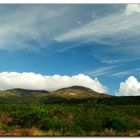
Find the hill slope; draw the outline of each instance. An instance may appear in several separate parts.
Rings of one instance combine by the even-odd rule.
[[[16,88],[18,89],[13,89],[2,91],[0,91],[0,103],[37,103],[43,100],[44,103],[44,100],[48,102],[63,102],[69,100],[82,100],[92,98],[100,98],[111,97],[108,95],[96,92],[88,88],[80,86],[71,86],[73,87],[64,88],[51,92],[50,92],[43,90],[34,90],[22,89]]]
[[[88,99],[92,99],[103,98],[112,97],[106,94],[96,92],[88,88],[80,86],[71,86],[73,87],[64,88],[57,90],[53,92],[51,92],[47,94],[46,95],[46,96],[40,94],[40,98],[41,102],[46,103],[72,103],[83,102]]]
[[[73,87],[64,88],[60,89],[50,93],[50,94],[47,95],[49,96],[53,96],[62,97],[68,99],[81,99],[94,97],[95,98],[102,98],[110,96],[108,95],[96,92],[88,88],[80,86],[71,86]]]
[[[40,90],[35,90],[19,89],[9,89],[11,90],[0,91],[0,103],[36,103],[37,101],[34,97],[33,95],[35,94],[39,94],[46,93],[44,94],[48,93],[48,91]]]
[[[118,97],[96,92],[88,88],[79,86],[71,86],[73,87],[64,88],[51,92],[46,91],[42,90],[36,90],[18,89],[13,89],[2,91],[0,91],[0,103],[29,103],[29,104],[33,103],[37,103],[52,104],[56,103],[76,104],[96,104],[115,105],[139,105],[140,103],[140,96]]]
[[[32,94],[36,94],[49,93],[48,91],[44,90],[35,90],[23,89],[17,88],[15,89],[5,90],[11,93],[13,93],[17,95],[26,96],[31,96]]]

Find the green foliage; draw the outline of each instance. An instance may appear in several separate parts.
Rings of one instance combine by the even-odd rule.
[[[49,104],[45,105],[41,104],[0,104],[0,123],[1,129],[8,131],[13,131],[11,130],[16,128],[16,127],[25,129],[28,128],[38,128],[39,130],[53,132],[58,132],[63,135],[72,135],[76,136],[89,135],[99,135],[103,134],[103,132],[110,134],[118,134],[127,132],[132,131],[140,130],[139,118],[140,116],[140,105],[113,105],[97,104],[93,104],[81,103],[76,105],[74,104]]]
[[[112,112],[110,113],[104,114],[103,121],[102,127],[105,128],[111,129],[111,128],[117,131],[126,131],[130,129],[132,129],[131,122],[127,117],[128,116],[121,116],[117,113],[116,112]]]
[[[132,121],[129,116],[121,111],[123,110],[116,109],[117,107],[101,105],[97,106],[87,106],[89,105],[81,106],[83,105],[75,106],[57,105],[53,105],[41,106],[43,105],[37,106],[30,106],[26,105],[22,107],[20,107],[20,110],[15,110],[17,111],[12,114],[16,115],[12,118],[15,120],[15,124],[21,125],[23,127],[31,127],[36,126],[44,130],[71,130],[75,129],[75,131],[80,131],[78,132],[84,131],[88,132],[89,131],[102,131],[107,128],[109,129],[113,129],[117,131],[124,131],[131,130],[137,128]],[[65,121],[68,117],[67,113],[72,113],[73,115],[72,124],[67,123],[71,121]],[[125,110],[129,109],[131,108],[126,107]]]
[[[64,121],[56,119],[46,118],[41,121],[42,124],[41,129],[44,130],[48,130],[46,131],[51,130],[56,130],[54,131],[62,130],[67,128],[67,126],[64,122]]]
[[[1,128],[4,130],[8,132],[9,131],[13,130],[14,128],[14,126],[11,126],[5,125]]]
[[[76,125],[80,127],[83,131],[100,131],[102,127],[101,125],[101,121],[96,119],[92,119],[86,116],[84,116],[81,118],[76,120]]]

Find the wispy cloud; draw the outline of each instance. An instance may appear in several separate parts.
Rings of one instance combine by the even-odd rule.
[[[111,74],[111,76],[117,77],[120,78],[122,76],[126,76],[135,75],[139,73],[140,72],[140,68],[133,68],[135,69],[131,69],[124,71],[122,71]]]
[[[140,23],[140,18],[139,9],[138,11],[139,6],[131,4],[127,5],[126,6],[124,9],[110,15],[94,20],[92,20],[88,23],[82,26],[69,31],[55,37],[55,41],[56,40],[60,42],[73,41],[80,41],[82,42],[86,40],[86,41],[93,42],[100,44],[102,44],[111,46],[113,47],[108,48],[108,50],[117,51],[115,52],[120,51],[121,53],[126,52],[130,54],[132,50],[136,50],[139,51],[137,45],[139,41],[140,31],[139,33]],[[131,12],[130,13],[132,14],[125,14],[127,13]],[[134,8],[137,7],[136,9]]]
[[[85,74],[89,74],[87,75],[94,77],[98,77],[104,75],[106,75],[112,73],[112,70],[118,66],[108,66],[106,67],[98,68],[98,69],[91,71],[85,72]]]
[[[18,5],[17,4],[14,10],[9,10],[7,9],[7,13],[5,14],[1,14],[0,19],[1,17],[2,22],[0,22],[0,49],[8,50],[21,49],[23,48],[30,49],[37,47],[45,47],[50,37],[54,32],[57,25],[53,26],[52,20],[54,20],[54,18],[58,16],[62,16],[65,10],[64,8],[60,9],[61,8],[56,9],[53,7],[47,7],[31,5]],[[5,6],[5,8],[8,8],[8,7]],[[12,9],[12,4],[11,7]]]
[[[47,47],[49,42],[54,40],[54,37],[69,31],[70,30],[76,28],[81,25],[80,24],[84,25],[86,22],[83,23],[81,20],[87,16],[84,15],[89,14],[88,11],[83,14],[81,14],[82,10],[88,7],[88,5],[82,6],[70,5],[66,5],[60,4],[62,5],[0,5],[0,9],[1,13],[0,18],[0,49],[7,50],[13,50],[26,48],[27,49],[34,49],[37,47]],[[84,20],[87,21],[89,20]]]
[[[94,57],[95,58],[100,62],[108,64],[112,64],[121,63],[135,61],[140,59],[140,58],[136,57],[132,58],[134,57],[130,58],[129,58],[121,56],[119,58],[117,57],[109,57],[108,55],[108,57],[97,55],[93,55]]]
[[[88,71],[84,72],[86,74],[92,77],[107,76],[116,77],[121,78],[119,77],[125,76],[136,75],[137,73],[137,76],[140,71],[140,68],[136,68],[125,70],[126,71],[119,70],[116,68],[121,68],[121,66],[119,65],[113,65],[111,66],[102,67],[92,71]]]
[[[119,77],[129,75],[131,73],[127,71],[123,71],[121,72],[113,73],[111,76]]]
[[[8,6],[4,5],[4,9],[1,5],[0,8],[1,13],[0,18],[2,22],[0,22],[0,49],[11,50],[24,48],[28,49],[30,48],[35,49],[35,47],[47,47],[49,41],[54,40],[60,42],[80,40],[81,44],[84,41],[89,41],[98,43],[103,44],[114,45],[120,44],[125,41],[129,38],[133,36],[139,36],[139,33],[137,29],[139,29],[140,21],[139,14],[132,15],[126,16],[128,15],[124,13],[132,8],[125,7],[124,11],[119,11],[123,8],[118,8],[114,13],[113,9],[115,9],[115,4],[108,7],[104,5],[100,6],[96,5],[65,5],[18,5]],[[105,7],[109,9],[110,10],[105,10]]]

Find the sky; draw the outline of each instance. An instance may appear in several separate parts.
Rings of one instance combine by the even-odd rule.
[[[42,89],[52,91],[64,87],[75,85],[79,85],[88,87],[98,92],[103,93],[120,96],[140,95],[140,54],[140,4],[6,4],[8,5],[0,4],[0,79],[0,90],[15,88]]]

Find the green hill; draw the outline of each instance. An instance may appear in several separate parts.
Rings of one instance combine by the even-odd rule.
[[[53,103],[56,102],[67,102],[68,99],[70,103],[73,100],[82,100],[92,98],[103,98],[110,97],[109,95],[101,93],[96,92],[88,88],[79,86],[71,86],[73,87],[64,88],[51,92],[50,92],[43,90],[37,90],[19,89],[13,89],[2,91],[0,91],[0,103],[36,103],[41,102],[45,100],[45,102]]]
[[[79,86],[71,86],[73,87],[64,88],[57,90],[47,95],[51,96],[49,95],[53,96],[57,96],[62,97],[68,99],[81,99],[94,97],[95,98],[101,98],[108,97],[109,95],[101,93],[96,92],[88,88]]]
[[[8,90],[0,91],[0,103],[35,103],[37,102],[36,97],[35,99],[33,95],[37,94],[48,93],[48,91],[40,90],[35,90],[19,89],[12,89]]]
[[[42,97],[43,95],[43,99],[40,94],[40,98],[41,102],[46,103],[75,103],[84,102],[89,99],[103,98],[112,97],[106,94],[96,92],[88,88],[79,86],[71,86],[73,87],[64,88],[48,93],[45,97],[43,93]]]
[[[78,103],[89,104],[97,104],[116,105],[135,105],[140,104],[140,96],[125,96],[120,97],[112,96],[105,94],[96,92],[88,88],[79,86],[71,86],[73,87],[64,88],[54,91],[50,92],[43,90],[37,90],[19,89],[13,89],[2,91],[0,91],[0,103],[39,103],[52,104],[56,103],[65,104],[74,104]]]
[[[25,96],[29,96],[33,94],[37,94],[46,93],[50,93],[48,91],[44,90],[35,90],[23,89],[18,88],[14,89],[6,90],[8,92],[13,93],[17,95]]]

